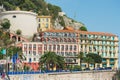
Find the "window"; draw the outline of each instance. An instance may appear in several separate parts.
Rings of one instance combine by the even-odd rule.
[[[31,52],[33,51],[29,51],[29,54],[33,53]]]
[[[33,48],[32,47],[32,44],[29,44],[29,49]]]
[[[39,24],[38,27],[41,28],[41,24]]]
[[[63,52],[64,48],[64,45],[62,45],[61,49]]]
[[[87,35],[85,33],[84,38],[87,38]]]
[[[48,28],[48,23],[46,23],[46,28]]]
[[[72,45],[70,45],[70,49],[72,52]]]
[[[48,22],[48,18],[46,18],[46,22]]]
[[[60,42],[63,42],[63,40],[64,39],[60,38]]]
[[[47,50],[47,45],[45,43],[44,48],[44,50]]]
[[[29,62],[32,62],[32,60],[33,59],[29,58]]]
[[[42,50],[42,45],[38,45],[38,50],[42,51],[40,50]]]
[[[61,52],[61,56],[64,56],[64,52]]]
[[[57,45],[57,50],[60,50],[60,45]]]
[[[65,49],[68,50],[68,46],[67,44]]]
[[[36,58],[34,58],[34,61],[36,61]]]
[[[34,44],[33,47],[33,49],[36,49],[36,44]]]
[[[24,49],[28,48],[27,47],[27,44],[24,44]]]
[[[53,50],[56,50],[56,45],[54,45],[53,48]]]
[[[82,36],[84,35],[80,34],[80,38],[82,38]]]
[[[40,17],[39,19],[39,23],[41,21]]]
[[[53,46],[49,45],[49,49],[51,52],[51,47]]]
[[[36,51],[33,51],[33,55],[35,56],[36,55]]]
[[[77,48],[75,44],[74,46],[74,50],[78,49]]]
[[[74,54],[72,55],[77,56],[77,53],[75,52],[72,53]]]

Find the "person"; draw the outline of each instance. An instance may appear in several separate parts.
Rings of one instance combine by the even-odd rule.
[[[1,78],[4,79],[5,77],[5,73],[2,73]]]

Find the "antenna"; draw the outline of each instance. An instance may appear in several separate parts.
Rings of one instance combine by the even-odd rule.
[[[76,12],[74,12],[74,19],[76,19]]]

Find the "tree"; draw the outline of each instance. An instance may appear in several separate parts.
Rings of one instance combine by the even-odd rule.
[[[84,57],[84,53],[82,52],[80,52],[77,56],[78,59],[79,57],[80,61],[80,67],[83,66],[81,65]]]
[[[30,67],[25,65],[24,65],[23,69],[24,67],[24,71],[29,71],[30,69]]]
[[[92,59],[92,58],[88,56],[84,58],[84,63],[85,61],[88,65],[88,69],[89,68],[89,64],[94,63],[94,59]]]
[[[117,70],[116,74],[116,78],[119,80],[120,80],[120,69],[118,70]]]
[[[47,70],[51,70],[49,69],[52,68],[52,71],[55,66],[62,67],[64,63],[64,59],[60,56],[59,56],[55,54],[57,53],[53,52],[48,51],[50,52],[45,52],[45,54],[41,56],[40,61],[40,65],[43,65],[47,67]]]
[[[100,55],[92,53],[90,53],[85,56],[90,57],[94,60],[94,69],[95,67],[96,62],[97,63],[101,63],[102,61],[102,59]]]
[[[83,31],[87,31],[87,28],[85,26],[81,26],[79,30]]]
[[[2,28],[5,29],[5,30],[10,28],[10,24],[11,25],[9,20],[5,18],[5,20],[4,18],[1,24]]]
[[[17,35],[21,35],[22,32],[19,28],[16,32]]]
[[[116,72],[112,78],[112,80],[120,80],[120,67],[117,71],[116,69]]]
[[[64,67],[65,62],[63,57],[58,55],[57,56],[57,62],[58,62],[57,66],[59,69],[63,69]]]

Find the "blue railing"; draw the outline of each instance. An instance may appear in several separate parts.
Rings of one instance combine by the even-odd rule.
[[[8,72],[8,75],[16,75],[19,74],[17,75],[22,74],[38,74],[49,73],[62,72],[71,72],[68,70],[62,70],[50,71],[47,70],[43,71],[30,71],[18,72],[20,71],[14,72]]]
[[[18,72],[20,71],[14,72],[8,72],[8,75],[14,75],[27,74],[38,74],[51,73],[61,73],[74,72],[79,72],[81,70],[70,70],[72,71],[68,70],[60,70],[52,71],[47,70],[43,71],[30,71]],[[112,68],[110,67],[106,67],[104,68],[92,69],[95,70],[106,70],[104,71],[108,70],[112,70]],[[87,71],[85,70],[84,70],[82,71]],[[91,70],[90,70],[88,71],[93,71]]]

